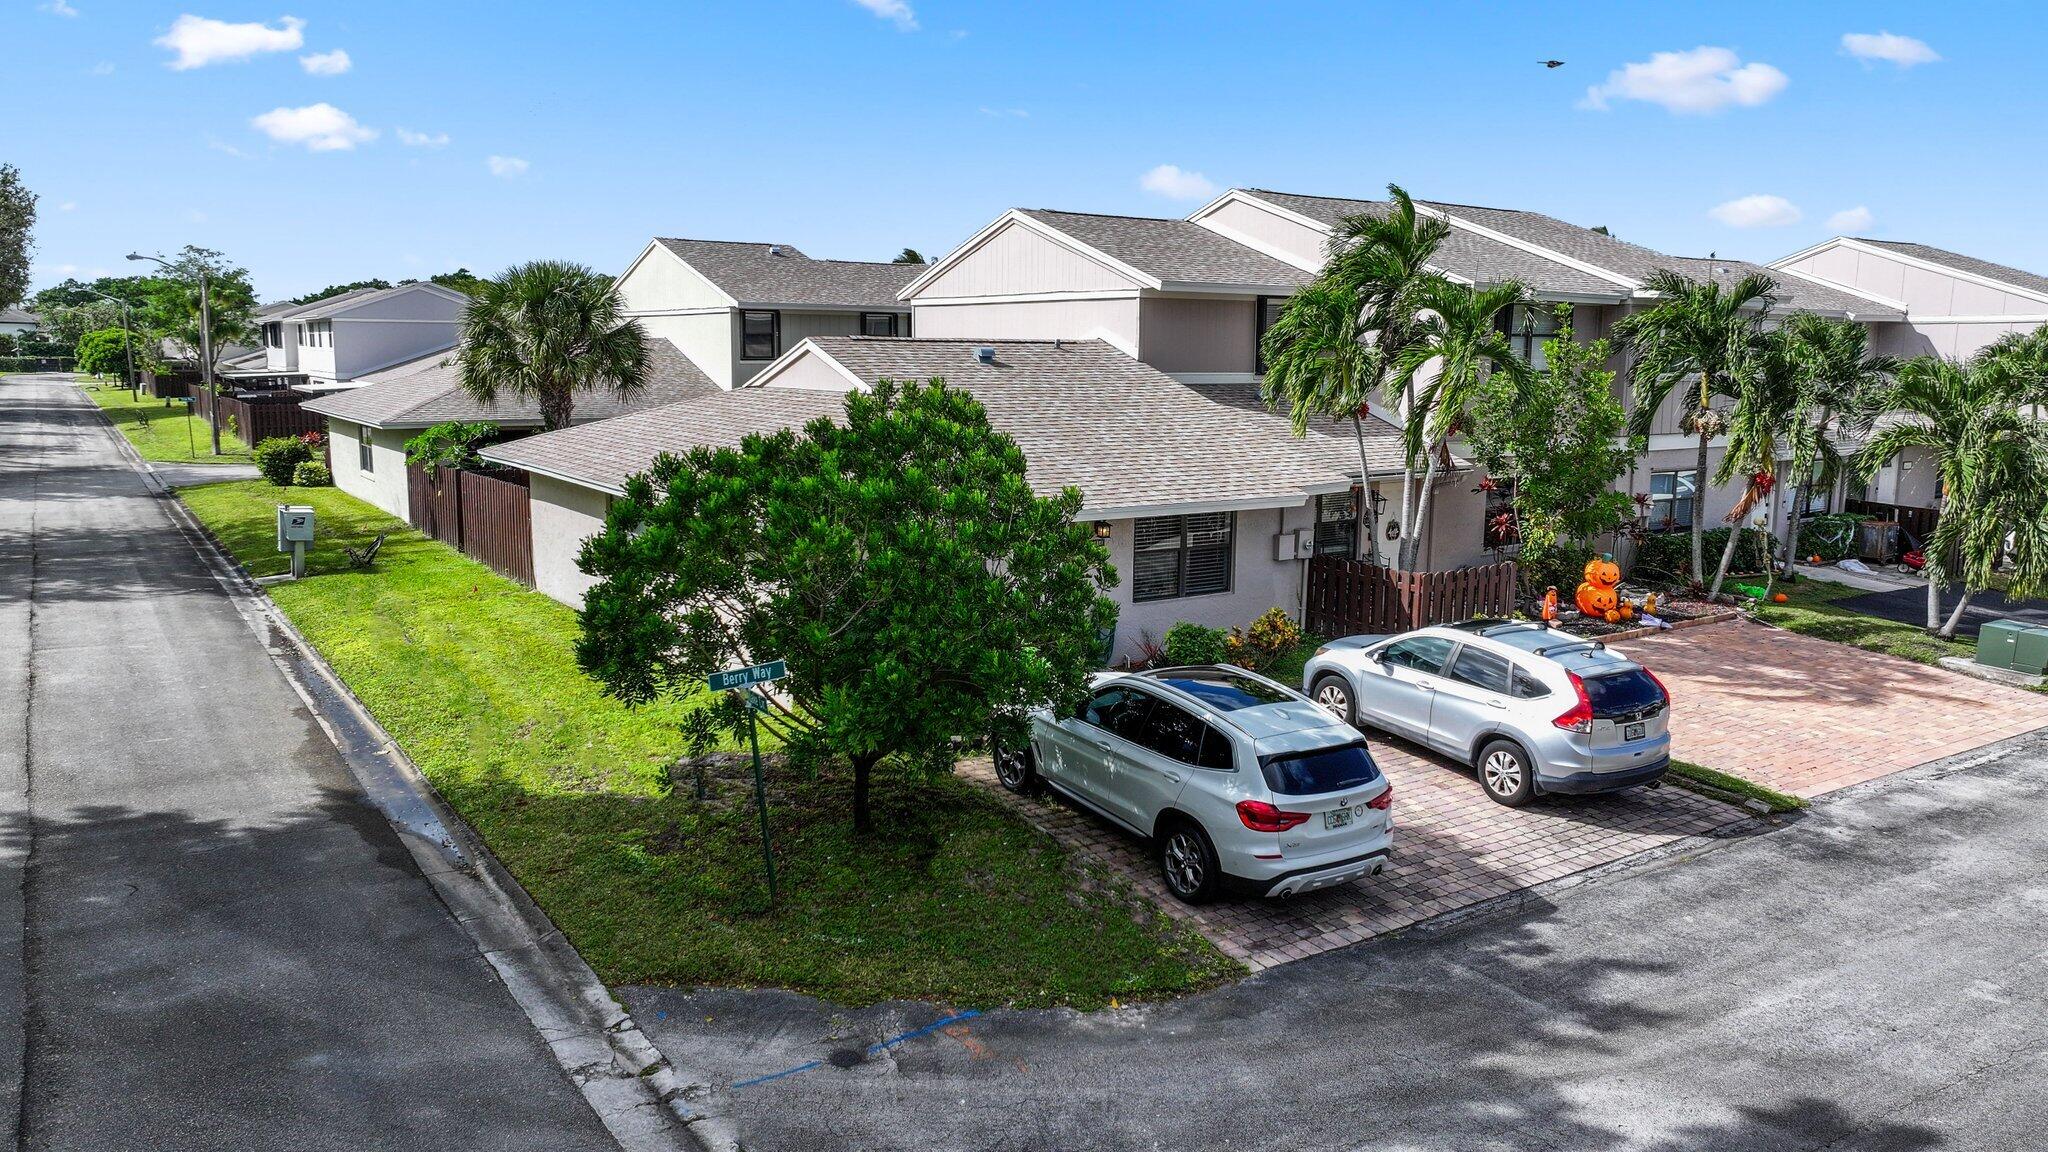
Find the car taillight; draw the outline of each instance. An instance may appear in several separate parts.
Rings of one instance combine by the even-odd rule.
[[[1282,832],[1304,823],[1311,817],[1308,813],[1283,811],[1264,801],[1246,800],[1237,802],[1236,809],[1241,821],[1248,829],[1261,832]]]
[[[1576,673],[1567,673],[1571,685],[1577,697],[1576,702],[1571,709],[1555,718],[1553,723],[1556,727],[1578,733],[1591,733],[1593,724],[1593,715],[1591,703],[1581,678]]]
[[[1384,811],[1390,810],[1393,799],[1393,789],[1390,783],[1383,793],[1367,802],[1367,808]]]
[[[1670,704],[1672,698],[1670,693],[1659,677],[1653,672],[1644,667],[1644,672],[1658,687],[1666,705]]]

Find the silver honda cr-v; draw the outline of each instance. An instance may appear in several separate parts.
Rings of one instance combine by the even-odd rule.
[[[1659,781],[1670,764],[1669,694],[1650,670],[1600,644],[1532,623],[1479,620],[1388,636],[1356,636],[1326,643],[1306,664],[1303,682],[1308,695],[1340,719],[1391,732],[1472,765],[1490,799],[1517,807],[1544,793],[1595,793]]]

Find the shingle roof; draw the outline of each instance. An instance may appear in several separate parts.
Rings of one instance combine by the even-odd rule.
[[[1187,220],[1089,214],[1027,208],[1019,212],[1163,282],[1268,287],[1289,291],[1308,281],[1308,273]]]
[[[919,265],[811,259],[790,245],[699,240],[659,237],[656,241],[741,304],[803,304],[901,310],[897,295],[925,266]],[[771,255],[770,248],[778,248],[782,255]]]
[[[2033,292],[2048,293],[2048,277],[1923,244],[1903,241],[1856,238],[1858,242],[1895,251],[1928,262],[1942,265]]]
[[[1861,321],[1904,320],[1904,313],[1887,305],[1838,287],[1791,275],[1748,262],[1716,258],[1666,257],[1666,267],[1694,279],[1709,278],[1725,285],[1751,274],[1764,275],[1778,285],[1775,294],[1777,310],[1852,315]]]
[[[539,425],[542,421],[537,403],[501,394],[489,405],[481,404],[461,388],[454,350],[444,350],[368,375],[362,386],[327,395],[303,405],[306,410],[355,423],[387,428],[417,428],[449,421],[483,421],[509,425]],[[650,339],[650,371],[646,387],[627,400],[602,391],[581,393],[575,398],[574,417],[579,422],[600,421],[719,389],[667,339]]]
[[[1285,420],[1178,382],[1101,341],[981,341],[835,336],[811,338],[810,344],[859,380],[942,378],[972,393],[987,411],[992,425],[1015,439],[1027,457],[1027,478],[1040,493],[1079,486],[1090,516],[1185,505],[1254,507],[1299,503],[1315,492],[1342,489],[1359,469],[1352,442],[1313,430],[1306,441],[1294,439]],[[619,419],[494,446],[485,453],[491,459],[611,491],[650,465],[658,452],[734,442],[745,432],[774,430],[843,411],[841,393],[772,385],[749,387]],[[975,354],[981,346],[995,349],[994,364],[981,364]]]
[[[1626,286],[1455,225],[1439,248],[1435,264],[1445,273],[1483,285],[1494,285],[1511,279],[1521,282],[1538,295],[1575,298],[1596,297],[1623,299],[1631,292]],[[1312,196],[1251,189],[1250,194],[1333,228],[1346,216],[1361,214],[1377,215],[1387,211],[1388,202]]]
[[[0,309],[0,323],[29,324],[35,324],[39,322],[33,314],[19,308],[9,307]]]

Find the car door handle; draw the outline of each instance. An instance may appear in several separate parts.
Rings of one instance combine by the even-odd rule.
[[[1489,698],[1486,702],[1490,707],[1504,710],[1507,706],[1505,701],[1499,699]]]
[[[1430,683],[1422,681],[1417,681],[1416,686],[1419,690],[1427,692],[1432,692],[1436,690],[1435,686]]]

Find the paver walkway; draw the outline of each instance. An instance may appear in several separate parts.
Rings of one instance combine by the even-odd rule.
[[[1375,757],[1395,788],[1395,860],[1384,874],[1285,901],[1230,899],[1199,907],[1184,905],[1167,892],[1146,844],[1094,816],[1050,795],[1025,800],[1000,790],[985,762],[963,767],[963,773],[986,783],[1034,823],[1202,932],[1228,955],[1255,971],[1297,960],[1686,838],[1697,838],[1754,824],[1735,808],[1671,787],[1600,797],[1560,797],[1515,810],[1488,801],[1470,771],[1411,745],[1376,734],[1371,740]]]
[[[1616,647],[1653,670],[1672,692],[1674,752],[1679,758],[1744,777],[1794,795],[1813,797],[2048,725],[2048,697],[1972,678],[1953,672],[1749,622],[1739,621],[1621,643]]]

